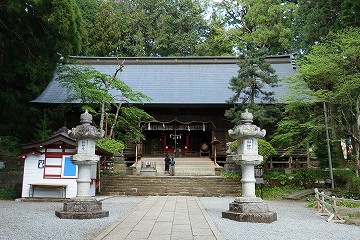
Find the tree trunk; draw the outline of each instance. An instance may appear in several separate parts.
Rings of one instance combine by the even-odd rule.
[[[341,136],[339,129],[340,129],[339,123],[334,115],[335,114],[337,114],[337,110],[335,109],[338,107],[331,103],[329,103],[329,118],[330,136],[331,141],[333,142],[335,141],[336,143],[333,148],[332,151],[335,157],[342,158],[338,162],[340,166],[343,165],[345,160],[343,155],[340,142]]]
[[[109,134],[110,138],[113,138],[114,130],[117,123],[117,119],[119,115],[120,109],[122,105],[123,97],[121,97],[119,104],[117,106],[116,114],[115,114],[113,123],[110,130]],[[125,61],[124,59],[122,63],[118,65],[118,67],[115,72],[113,76],[113,79],[115,79],[119,71],[122,71],[122,69],[124,65],[123,65]]]
[[[105,104],[104,101],[101,105],[101,110],[100,125],[100,129],[104,130],[104,126],[105,112]],[[106,132],[105,135],[107,134]]]
[[[355,114],[356,112],[356,119],[353,133],[354,145],[355,156],[356,168],[356,176],[359,177],[360,163],[359,155],[360,139],[360,95],[359,95],[356,101]]]
[[[117,119],[119,115],[120,109],[122,105],[122,100],[121,98],[120,102],[117,107],[116,113],[114,117],[114,121],[111,127],[109,135],[111,139],[113,136],[114,129],[116,125]]]

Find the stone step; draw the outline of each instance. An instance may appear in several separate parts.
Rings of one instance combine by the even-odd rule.
[[[182,158],[175,158],[176,163],[175,168],[175,174],[178,176],[215,176],[215,166],[212,160],[208,157],[184,157]],[[141,163],[151,162],[155,162],[156,169],[157,171],[156,176],[165,176],[165,167],[164,158],[156,157],[143,157],[136,165],[137,175],[141,175]]]
[[[125,177],[113,176],[107,176],[102,182],[101,188],[102,190],[101,194],[106,195],[128,195],[137,196],[160,195],[180,195],[203,196],[240,196],[241,183],[237,180],[233,179],[226,179],[222,177],[198,177],[194,176],[190,177],[172,177],[168,176],[160,177],[152,177],[130,176]]]

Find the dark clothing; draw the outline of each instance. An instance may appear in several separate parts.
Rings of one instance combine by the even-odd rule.
[[[170,158],[168,157],[166,157],[164,161],[165,161],[165,172],[168,172],[169,170],[170,162]]]

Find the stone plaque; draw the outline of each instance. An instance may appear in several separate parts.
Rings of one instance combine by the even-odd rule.
[[[245,139],[245,151],[253,151],[253,140],[251,139]]]

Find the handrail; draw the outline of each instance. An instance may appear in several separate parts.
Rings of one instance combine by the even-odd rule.
[[[360,200],[347,199],[341,198],[337,198],[334,196],[330,196],[326,195],[323,191],[321,192],[320,193],[316,187],[314,190],[316,200],[315,207],[320,214],[324,216],[328,216],[327,222],[333,221],[334,222],[341,222],[341,223],[345,222],[345,221],[342,216],[340,216],[338,212],[339,206],[337,206],[337,202],[349,202],[360,203]],[[330,203],[325,200],[330,200],[331,203]]]

